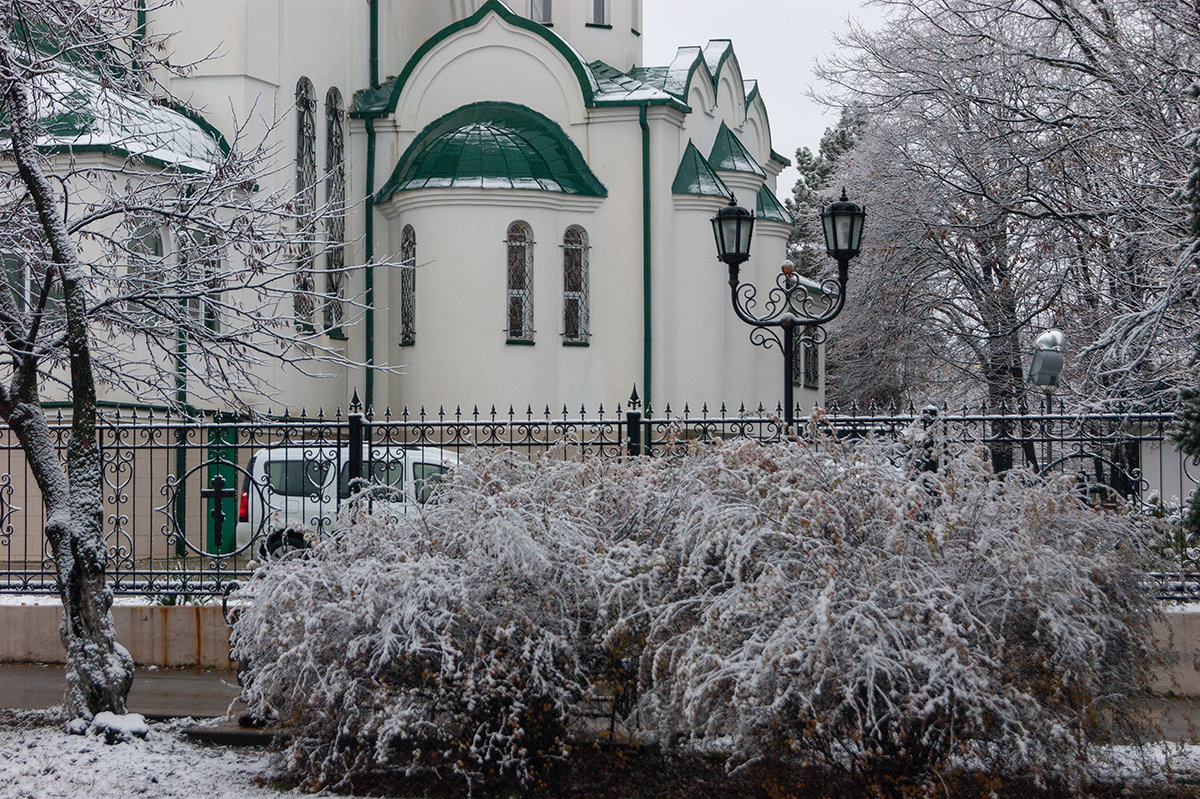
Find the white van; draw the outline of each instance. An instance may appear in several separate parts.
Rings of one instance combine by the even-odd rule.
[[[315,535],[328,527],[342,503],[350,497],[349,447],[297,444],[258,450],[251,457],[239,496],[236,544],[239,550],[257,535],[263,539],[258,554],[271,554],[283,549],[295,549],[311,545]],[[364,446],[362,468],[365,488],[375,500],[385,503],[389,512],[404,514],[417,505],[429,501],[437,484],[457,462],[457,455],[436,447],[398,446]]]

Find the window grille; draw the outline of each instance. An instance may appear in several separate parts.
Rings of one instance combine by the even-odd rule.
[[[533,322],[533,238],[531,229],[523,222],[514,222],[509,227],[507,241],[507,337],[510,342],[532,342],[534,334]]]
[[[552,0],[530,0],[530,18],[534,21],[543,24],[548,25],[552,24]]]
[[[812,330],[806,330],[802,340],[802,345],[799,349],[803,351],[804,366],[803,371],[803,387],[810,389],[819,389],[820,381],[820,351]]]
[[[345,201],[346,185],[344,155],[344,127],[345,113],[341,93],[336,87],[330,87],[326,97],[326,194],[327,212],[326,223],[324,327],[331,334],[341,337],[344,318],[345,253]]]
[[[315,210],[316,205],[315,110],[316,103],[313,85],[307,77],[300,77],[296,87],[296,115],[297,127],[296,150],[296,194],[295,205],[299,238],[295,278],[294,310],[297,329],[309,331],[313,329],[315,310],[313,293],[315,289],[314,270]]]
[[[590,334],[589,325],[589,245],[586,230],[577,226],[572,226],[564,233],[563,248],[563,330],[564,342],[581,343],[587,342]]]
[[[415,344],[415,308],[416,240],[414,227],[406,225],[403,230],[401,240],[401,345],[408,346]]]

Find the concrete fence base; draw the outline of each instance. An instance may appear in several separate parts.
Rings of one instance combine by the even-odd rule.
[[[233,668],[229,658],[229,630],[219,605],[186,605],[176,606],[138,605],[114,605],[112,611],[118,640],[124,645],[138,666],[198,666],[227,669]],[[60,604],[38,604],[26,606],[0,606],[0,661],[63,663],[65,653],[58,636],[62,609]]]
[[[136,664],[142,666],[197,666],[232,669],[229,657],[229,630],[219,605],[158,606],[154,605],[115,605],[112,609],[118,640],[128,649]],[[1153,687],[1162,696],[1200,698],[1200,605],[1166,607],[1163,623],[1156,625],[1156,632],[1165,646],[1168,660]],[[55,603],[25,606],[0,606],[0,662],[26,662],[63,663],[64,651],[58,637],[61,607]]]

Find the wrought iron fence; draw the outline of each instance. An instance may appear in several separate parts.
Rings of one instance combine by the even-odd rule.
[[[373,417],[359,413],[246,421],[217,416],[199,419],[160,414],[111,412],[104,417],[99,438],[103,465],[104,528],[108,547],[108,573],[114,593],[160,597],[166,602],[223,595],[276,549],[303,544],[302,536],[323,529],[357,485],[371,486],[383,501],[418,500],[442,466],[481,448],[501,448],[562,458],[654,456],[685,443],[741,438],[780,442],[784,437],[779,417],[762,411],[657,413],[618,406],[616,412],[480,411]],[[1181,456],[1170,439],[1171,414],[991,413],[929,408],[904,412],[816,414],[799,431],[800,440],[823,434],[849,441],[869,436],[922,438],[938,442],[930,458],[953,457],[967,447],[986,447],[997,470],[1018,467],[1072,474],[1079,490],[1100,506],[1154,517],[1162,532],[1163,568],[1152,573],[1161,595],[1177,599],[1200,597],[1200,543],[1185,536],[1179,523],[1180,509],[1200,481],[1200,467]],[[54,566],[43,534],[44,508],[14,435],[0,427],[0,592],[55,592]],[[62,451],[70,425],[60,417],[52,426]]]

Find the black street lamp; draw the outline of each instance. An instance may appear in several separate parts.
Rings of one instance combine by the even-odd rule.
[[[738,318],[752,326],[751,342],[765,348],[780,347],[784,360],[784,422],[789,429],[794,425],[794,365],[797,327],[812,328],[828,323],[840,313],[844,305],[849,261],[858,254],[865,217],[865,210],[848,201],[844,188],[840,200],[822,209],[821,215],[827,251],[839,264],[838,277],[821,282],[817,295],[796,276],[794,264],[785,260],[760,314],[756,316],[757,290],[752,284],[742,284],[739,280],[740,265],[749,259],[754,219],[753,213],[739,206],[733,196],[712,221],[719,260],[727,264],[732,305]]]

